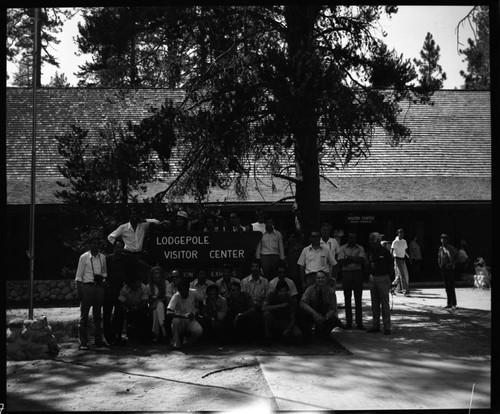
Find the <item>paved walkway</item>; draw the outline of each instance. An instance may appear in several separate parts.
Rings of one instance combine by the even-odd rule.
[[[119,366],[120,360],[112,355],[105,358],[90,354],[80,357],[81,366],[44,360],[36,367],[24,363],[8,362],[7,381],[26,381],[28,393],[32,395],[38,389],[46,394],[46,402],[38,401],[40,408],[63,410],[97,409],[102,410],[161,410],[157,405],[147,405],[163,399],[172,403],[162,409],[177,411],[198,410],[213,410],[228,411],[246,408],[254,412],[267,412],[279,410],[369,410],[392,409],[462,409],[490,407],[491,349],[488,339],[491,335],[491,291],[459,288],[456,292],[459,306],[455,314],[441,308],[445,303],[444,289],[416,289],[409,298],[399,295],[393,297],[392,335],[372,334],[356,330],[335,332],[331,333],[353,355],[303,356],[264,356],[252,355],[208,356],[170,353],[162,356],[161,363],[150,355],[138,355],[137,363],[129,370]],[[239,377],[230,379],[221,374],[208,376],[202,380],[200,373],[221,367],[239,365],[249,365],[232,373],[240,372]],[[267,381],[268,389],[257,394],[245,391],[249,381]],[[108,405],[92,406],[92,396],[105,391],[117,398],[108,398]],[[369,325],[369,291],[364,291],[364,309],[365,325]],[[460,349],[456,349],[457,338],[470,338],[470,343],[460,341]],[[103,381],[113,384],[109,390],[101,390]],[[35,403],[29,395],[21,398],[26,403]],[[206,403],[194,396],[211,396]],[[49,379],[41,372],[43,368],[52,374]],[[338,291],[338,298],[342,304],[342,293]]]
[[[474,359],[454,356],[445,356],[448,352],[446,338],[441,339],[444,352],[425,352],[425,346],[418,346],[420,339],[407,340],[409,315],[416,310],[433,309],[432,324],[439,324],[439,317],[445,322],[450,317],[457,318],[463,324],[471,323],[471,314],[475,322],[488,327],[491,307],[490,292],[468,289],[457,289],[458,308],[455,314],[441,309],[444,296],[441,289],[427,289],[414,292],[411,297],[395,296],[393,306],[393,335],[387,336],[355,330],[333,333],[334,337],[353,354],[349,356],[307,357],[258,357],[280,410],[317,410],[322,409],[347,410],[412,409],[445,409],[468,408],[490,408],[491,360],[489,356],[481,356]],[[363,301],[368,312],[369,298]],[[364,292],[364,296],[369,296],[369,292]]]

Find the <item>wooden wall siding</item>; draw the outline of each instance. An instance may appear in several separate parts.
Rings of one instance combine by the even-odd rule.
[[[322,201],[375,201],[380,200],[409,201],[450,200],[491,201],[491,135],[490,92],[479,91],[445,90],[436,92],[433,97],[434,105],[413,105],[404,108],[401,114],[412,131],[412,141],[399,147],[387,145],[387,138],[381,129],[375,128],[370,157],[344,169],[326,171],[326,175],[338,185],[338,190],[323,180]],[[68,132],[72,123],[89,130],[89,141],[98,139],[97,130],[108,121],[126,122],[130,120],[136,123],[150,114],[149,107],[159,107],[167,97],[179,103],[183,97],[183,90],[146,89],[132,90],[86,89],[77,88],[59,89],[46,89],[38,90],[37,157],[37,203],[60,203],[52,194],[58,188],[55,181],[61,178],[56,165],[61,162],[54,137]],[[31,160],[32,94],[30,89],[18,88],[6,88],[6,150],[7,196],[8,204],[29,204]],[[250,184],[248,201],[273,201],[290,194],[282,180],[276,179],[277,192],[271,191],[270,185],[259,184],[260,193]],[[237,201],[233,191],[213,189],[209,201]],[[172,180],[179,171],[178,155],[172,158]],[[154,183],[149,187],[148,196],[164,188],[165,184]],[[270,183],[267,176],[257,165],[257,173],[265,182]]]

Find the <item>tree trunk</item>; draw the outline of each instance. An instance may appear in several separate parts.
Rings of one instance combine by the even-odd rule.
[[[318,149],[318,117],[316,109],[317,95],[316,97],[317,83],[321,73],[320,68],[320,61],[313,48],[313,30],[320,8],[316,6],[285,6],[285,17],[287,25],[288,64],[290,79],[290,95],[287,105],[290,110],[290,125],[295,141],[294,147],[295,153],[296,176],[299,181],[296,185],[297,216],[301,231],[307,241],[312,230],[319,230],[320,220],[320,191]]]

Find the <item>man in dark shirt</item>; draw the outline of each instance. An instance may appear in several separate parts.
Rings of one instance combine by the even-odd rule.
[[[231,280],[230,285],[230,293],[228,299],[228,321],[230,326],[231,334],[234,340],[238,341],[255,339],[258,330],[256,309],[253,301],[248,293],[241,291],[240,283]]]
[[[309,337],[311,333],[311,329],[314,324],[316,335],[323,338],[328,338],[332,330],[336,327],[343,329],[345,328],[338,316],[337,304],[335,290],[329,284],[329,279],[324,271],[321,270],[316,273],[316,279],[314,284],[306,289],[302,297],[299,305],[298,324],[305,337]]]
[[[149,269],[148,264],[138,259],[136,260],[129,255],[124,254],[124,243],[122,239],[118,238],[113,242],[113,253],[106,256],[108,275],[107,282],[105,286],[105,291],[103,309],[103,326],[104,336],[109,345],[114,343],[117,337],[120,337],[122,327],[117,326],[116,315],[117,309],[120,305],[119,298],[120,291],[126,282],[128,278],[132,276],[137,270],[136,265],[143,269]]]
[[[290,294],[290,290],[289,286],[285,280],[279,280],[276,285],[276,289],[268,293],[262,308],[264,320],[265,336],[268,343],[275,336],[286,339],[291,338],[296,338],[301,336],[301,332],[295,322],[295,317],[297,306],[297,302]]]
[[[389,274],[393,262],[391,254],[381,244],[381,235],[375,231],[369,235],[369,241],[370,247],[368,251],[368,267],[370,274],[369,279],[371,298],[371,304],[373,320],[372,327],[367,330],[368,333],[380,332],[380,309],[382,309],[382,317],[384,328],[384,335],[390,335],[390,315],[389,294],[391,282]]]

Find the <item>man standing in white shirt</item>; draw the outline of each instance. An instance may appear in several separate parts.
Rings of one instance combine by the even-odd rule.
[[[315,283],[316,279],[316,273],[320,271],[324,272],[331,279],[333,267],[338,263],[330,249],[326,246],[320,243],[320,231],[312,231],[310,236],[311,244],[303,249],[297,263],[300,267],[300,273],[303,290]]]
[[[398,229],[396,234],[398,235],[392,243],[391,248],[391,254],[393,255],[394,259],[395,270],[397,270],[396,274],[396,278],[393,283],[393,286],[397,286],[398,282],[401,280],[402,285],[404,292],[404,296],[410,296],[409,283],[409,276],[406,264],[405,258],[408,257],[408,252],[407,254],[408,246],[406,241],[404,238],[404,233],[403,229]]]
[[[321,225],[321,239],[320,244],[326,246],[330,249],[334,256],[338,262],[338,256],[340,247],[337,239],[330,237],[331,226],[326,222]],[[339,271],[339,264],[334,265],[331,274],[332,275],[333,287],[336,284]]]
[[[91,306],[92,308],[94,325],[95,327],[95,346],[100,347],[106,345],[102,337],[101,312],[104,300],[105,288],[104,283],[107,277],[106,257],[99,252],[100,239],[94,236],[89,243],[90,250],[84,253],[80,256],[76,273],[75,280],[77,285],[78,297],[81,300],[79,326],[79,350],[89,350],[88,337],[88,317]]]
[[[268,217],[265,221],[266,230],[258,244],[256,250],[256,258],[260,260],[260,263],[264,277],[269,281],[277,275],[277,269],[279,264],[283,262],[285,258],[284,249],[283,238],[280,232],[274,229],[273,219]]]

